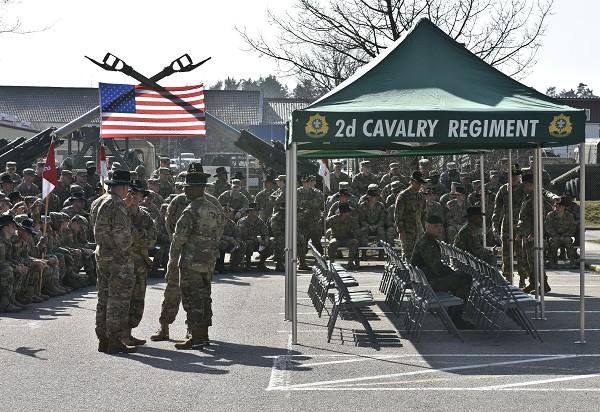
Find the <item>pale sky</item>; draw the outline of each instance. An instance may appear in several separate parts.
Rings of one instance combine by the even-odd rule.
[[[255,79],[275,73],[276,63],[255,53],[244,51],[245,44],[233,26],[247,26],[251,32],[269,33],[266,17],[267,8],[281,14],[294,0],[231,0],[225,1],[173,0],[169,2],[152,0],[105,0],[98,2],[67,0],[19,0],[20,4],[10,6],[8,18],[19,16],[26,30],[52,26],[46,31],[24,35],[0,35],[0,85],[78,87],[97,87],[98,82],[137,83],[122,73],[106,72],[85,59],[85,54],[99,61],[110,51],[144,75],[151,76],[182,54],[188,53],[195,63],[211,56],[211,60],[190,73],[176,74],[162,81],[163,85],[195,84],[201,82],[211,85],[228,77]],[[581,82],[585,83],[600,96],[599,62],[600,58],[595,48],[596,42],[595,29],[600,11],[600,2],[589,0],[555,0],[554,15],[550,17],[548,29],[532,73],[521,82],[544,93],[549,86],[556,86],[557,91],[574,88]],[[278,77],[292,88],[295,82]]]

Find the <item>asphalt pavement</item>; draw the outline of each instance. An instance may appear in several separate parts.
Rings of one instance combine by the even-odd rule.
[[[374,260],[353,273],[363,288],[371,289],[378,304],[365,312],[381,346],[373,347],[359,322],[347,315],[337,323],[331,344],[326,342],[328,309],[319,318],[307,295],[310,272],[298,272],[298,345],[291,344],[291,324],[284,320],[284,276],[281,272],[215,275],[213,287],[213,327],[209,328],[213,345],[199,350],[177,351],[173,344],[185,335],[185,313],[181,310],[171,330],[171,341],[146,343],[135,355],[112,355],[97,352],[94,328],[96,289],[91,287],[36,305],[18,314],[0,314],[0,368],[2,375],[0,406],[5,411],[43,410],[134,411],[208,410],[215,411],[290,411],[341,410],[367,411],[406,408],[431,411],[474,410],[565,410],[596,411],[600,396],[600,273],[585,271],[585,330],[581,332],[580,274],[563,261],[560,268],[548,271],[552,292],[545,297],[543,310],[528,312],[543,341],[532,338],[507,319],[498,340],[478,330],[464,332],[464,343],[449,335],[437,319],[429,315],[420,343],[409,339],[403,329],[403,312],[399,318],[389,311],[379,290],[383,264]],[[134,336],[147,339],[156,330],[165,283],[160,279],[151,279],[148,284],[145,315]],[[600,264],[600,244],[586,241],[586,265]]]

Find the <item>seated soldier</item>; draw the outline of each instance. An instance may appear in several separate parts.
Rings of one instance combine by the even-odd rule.
[[[547,214],[545,222],[545,231],[548,238],[548,268],[555,268],[557,264],[557,255],[559,247],[565,247],[570,263],[570,268],[576,268],[579,266],[577,262],[576,252],[573,243],[573,237],[577,229],[575,220],[571,214],[565,210],[568,205],[567,199],[562,197],[555,207],[555,209]]]
[[[224,221],[224,230],[220,240],[218,242],[218,247],[220,255],[217,259],[215,269],[218,273],[223,274],[228,272],[224,262],[226,253],[231,253],[229,271],[233,273],[239,273],[243,271],[241,267],[240,267],[242,260],[246,253],[246,245],[242,240],[240,234],[240,228],[231,218],[233,212],[233,208],[227,204],[223,205]]]
[[[269,271],[265,264],[266,259],[273,253],[273,246],[270,240],[267,226],[259,217],[260,207],[255,203],[250,203],[248,209],[248,215],[239,219],[238,224],[240,228],[240,236],[242,240],[246,245],[246,256],[245,271],[251,271],[251,261],[252,255],[255,251],[259,251],[260,259],[257,265],[257,270]]]
[[[375,236],[377,246],[380,240],[386,240],[385,235],[385,231],[386,209],[382,202],[379,201],[380,197],[380,193],[378,189],[369,189],[367,193],[367,201],[359,204],[358,209],[359,214],[360,236],[361,236],[360,245],[367,246],[369,242],[369,236]],[[379,259],[383,259],[384,250],[381,250],[379,254]],[[365,252],[362,257],[366,257]]]
[[[449,266],[445,265],[442,260],[441,248],[439,242],[443,229],[443,221],[439,216],[431,215],[427,215],[425,222],[425,233],[420,237],[415,245],[411,260],[411,264],[418,267],[422,270],[434,291],[441,291],[448,292],[460,298],[466,303],[468,299],[472,283],[471,277],[467,274],[463,272],[456,271]],[[472,329],[475,327],[470,323],[462,318],[463,308],[464,305],[449,308],[449,315],[455,325],[458,329]]]
[[[348,247],[349,251],[347,269],[354,269],[358,267],[358,251],[359,243],[358,239],[359,233],[358,219],[352,217],[350,207],[346,204],[339,204],[339,214],[328,217],[326,221],[327,228],[331,230],[331,238],[328,249],[328,255],[331,262],[335,261],[338,247]]]
[[[455,187],[455,199],[448,201],[444,209],[445,217],[444,216],[446,242],[452,244],[455,236],[463,225],[466,223],[466,219],[467,209],[472,206],[472,205],[465,200],[467,196],[466,191],[462,186]]]
[[[467,210],[467,224],[462,227],[454,239],[454,246],[458,247],[458,248],[470,253],[481,260],[486,262],[494,267],[497,265],[497,259],[492,251],[483,247],[483,219],[484,213],[482,212],[480,207],[469,207]]]

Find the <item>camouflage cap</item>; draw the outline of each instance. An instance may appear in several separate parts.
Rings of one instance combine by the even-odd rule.
[[[76,222],[82,225],[87,226],[88,224],[88,219],[81,215],[77,214],[76,214],[69,220],[72,222]]]
[[[64,220],[63,214],[59,212],[50,212],[50,214],[49,215],[53,223],[54,222],[63,222]]]
[[[24,169],[23,170],[23,176],[35,176],[35,172],[34,169],[30,168],[26,168]]]
[[[76,169],[75,171],[75,175],[79,177],[87,177],[87,170],[83,169]]]
[[[72,177],[73,175],[72,171],[67,169],[63,169],[62,171],[61,169],[61,176]]]
[[[169,175],[171,174],[171,170],[169,168],[163,167],[161,167],[157,170],[159,170],[159,174],[164,175]]]
[[[5,163],[7,168],[12,167],[16,168],[17,167],[17,163],[13,161],[9,161]]]
[[[87,161],[86,164],[86,169],[90,169],[91,168],[96,169],[97,167],[96,162],[92,161]]]

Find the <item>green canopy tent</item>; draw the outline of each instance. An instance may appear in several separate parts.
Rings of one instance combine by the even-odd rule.
[[[519,83],[490,66],[446,34],[427,19],[421,19],[405,36],[336,88],[304,109],[293,111],[286,140],[288,176],[296,176],[295,164],[297,157],[318,158],[397,156],[404,154],[426,154],[480,152],[491,149],[536,148],[579,144],[585,140],[585,114],[583,110],[572,108]],[[286,318],[295,322],[295,272],[297,219],[295,214],[296,194],[296,179],[288,179],[287,202],[289,221],[286,243],[287,254],[286,277]],[[541,162],[537,161],[538,166],[541,174]],[[295,326],[292,335],[295,343]]]

